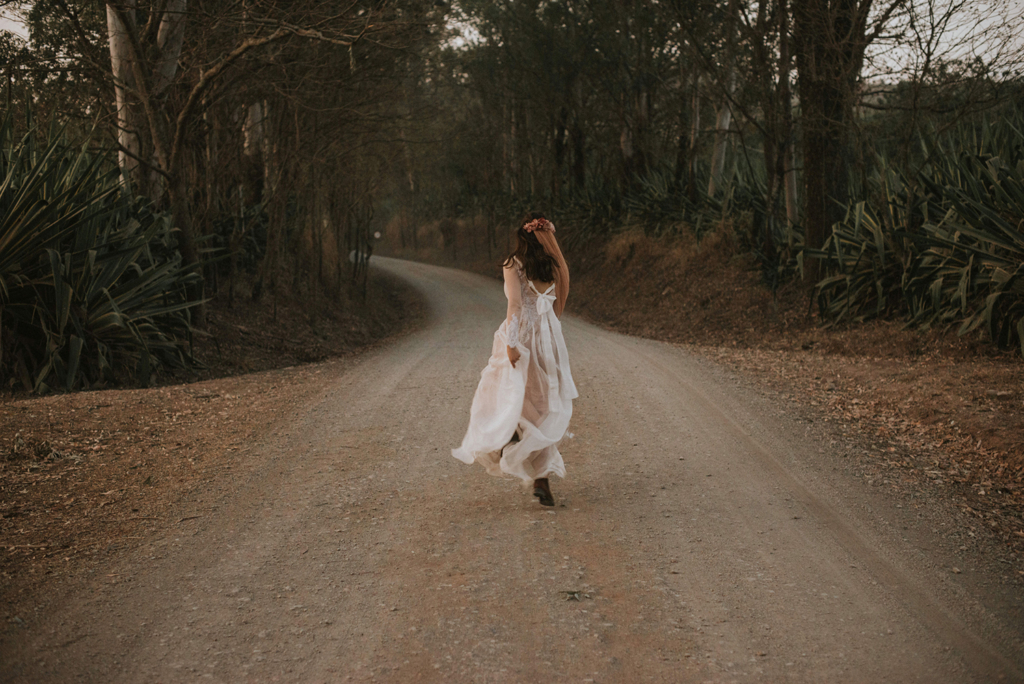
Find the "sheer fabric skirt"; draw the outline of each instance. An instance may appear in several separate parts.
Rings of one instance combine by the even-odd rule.
[[[520,325],[518,350],[521,355],[514,368],[507,357],[506,321],[494,334],[491,357],[483,371],[472,403],[469,426],[460,448],[451,451],[454,457],[466,463],[480,462],[492,476],[511,475],[528,482],[554,474],[565,478],[565,466],[556,445],[566,433],[572,413],[572,400],[578,396],[572,377],[560,322],[552,311],[540,315],[529,325]],[[507,444],[518,431],[519,442]]]

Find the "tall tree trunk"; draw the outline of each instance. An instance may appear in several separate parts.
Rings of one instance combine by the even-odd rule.
[[[536,158],[531,123],[530,109],[528,106],[524,112],[524,126],[526,131],[527,151],[527,164],[529,176],[529,190],[531,199],[537,197],[537,181]]]
[[[650,152],[651,148],[650,139],[650,123],[651,91],[647,83],[641,81],[636,97],[636,118],[635,122],[636,130],[635,138],[636,152],[636,160],[635,173],[642,178],[647,175],[650,169]]]
[[[168,90],[177,73],[178,62],[183,44],[186,19],[187,0],[167,0],[159,23],[148,91],[152,110],[157,115],[149,117],[150,135],[154,140],[152,163],[154,168],[149,171],[148,196],[154,201],[160,201],[165,183],[164,179],[157,170],[163,165],[168,173],[181,173],[181,169],[171,169],[160,162],[159,150],[169,150],[172,144],[168,123],[171,117],[165,114],[165,106]],[[187,239],[192,240],[191,233]],[[159,146],[155,143],[159,139]]]
[[[167,0],[161,13],[155,36],[142,35],[136,18],[137,0],[126,0],[118,4],[108,2],[106,6],[108,38],[118,117],[118,140],[121,147],[119,158],[123,174],[137,190],[155,202],[161,202],[166,183],[175,184],[169,177],[180,171],[169,167],[177,155],[169,153],[172,143],[168,123],[171,118],[165,110],[166,95],[176,73],[184,36],[187,0]]]
[[[508,120],[508,112],[509,108],[507,95],[502,97],[501,137],[502,143],[501,178],[503,191],[511,187],[513,183],[510,178],[510,174],[509,170],[510,148]]]
[[[645,83],[638,80],[634,85],[634,91],[624,109],[626,113],[620,135],[620,149],[622,160],[625,186],[629,186],[648,173],[650,161],[649,149],[650,103],[651,94]]]
[[[178,62],[183,43],[186,20],[187,0],[167,0],[159,26],[157,37],[157,55],[153,67],[153,81],[150,91],[152,98],[162,98],[172,82],[177,72]]]
[[[570,135],[573,153],[573,187],[578,191],[584,190],[586,184],[586,168],[585,135],[582,126],[577,119],[572,126]]]
[[[122,148],[119,159],[124,176],[141,192],[155,202],[160,202],[166,183],[169,203],[175,226],[179,231],[182,257],[186,264],[198,264],[198,251],[195,245],[188,183],[184,172],[183,149],[171,149],[172,145],[184,145],[182,140],[171,141],[167,126],[170,118],[164,108],[168,89],[175,76],[184,36],[187,0],[166,0],[153,46],[146,46],[136,21],[136,0],[127,0],[117,7],[112,2],[106,5],[108,34],[118,116],[118,140]],[[142,160],[148,162],[150,168],[144,169]]]
[[[281,146],[280,142],[283,137],[285,114],[281,105],[264,102],[263,107],[262,145],[263,151],[264,173],[263,195],[268,218],[266,248],[258,273],[258,283],[253,292],[253,298],[258,300],[265,288],[275,293],[277,285],[278,260],[280,255],[284,228],[285,212],[283,169],[280,158]]]
[[[174,175],[168,189],[168,196],[174,224],[178,228],[180,237],[179,247],[184,264],[199,264],[199,255],[193,237],[193,227],[189,196],[189,188],[182,172]]]
[[[730,66],[725,89],[725,93],[717,109],[715,139],[711,163],[711,170],[707,193],[709,197],[713,197],[723,182],[724,167],[732,119],[731,99],[735,93],[736,85],[736,73],[734,67]]]
[[[724,82],[718,82],[721,93],[720,103],[716,108],[716,128],[707,195],[713,197],[721,185],[732,117],[731,101],[736,89],[737,70],[736,65],[736,25],[739,9],[737,0],[730,0],[727,12],[726,29],[726,42],[724,54],[724,63],[727,70]]]
[[[129,2],[121,16],[109,5],[106,6],[108,38],[114,84],[117,119],[117,137],[120,148],[119,163],[124,179],[133,185],[135,193],[143,190],[139,158],[143,158],[142,142],[139,136],[145,125],[138,100],[138,89],[135,78],[134,55],[130,33],[136,30],[134,25],[126,26],[122,16],[127,16],[131,23],[135,21],[134,2]]]
[[[792,61],[789,46],[789,11],[786,0],[778,0],[780,53],[779,58],[779,98],[781,129],[780,133],[784,138],[782,158],[784,185],[784,193],[787,221],[791,227],[799,222],[799,211],[797,187],[798,177],[794,161],[794,132],[792,114],[792,101],[790,81]],[[792,231],[789,231],[790,246],[792,246]]]
[[[567,107],[563,106],[559,108],[554,124],[553,133],[553,151],[554,163],[551,176],[551,187],[552,195],[556,200],[560,197],[563,172],[568,147],[567,143],[568,133],[568,111]]]
[[[699,142],[700,126],[700,77],[695,75],[692,97],[692,110],[690,126],[690,135],[687,190],[688,199],[692,204],[697,202],[697,147]]]
[[[851,136],[853,88],[861,68],[864,36],[856,34],[858,8],[856,0],[794,0],[794,29],[802,116],[805,202],[804,224],[806,248],[820,250],[832,225],[843,218],[852,159]],[[821,276],[818,259],[805,259],[805,275],[813,284]]]
[[[690,128],[690,121],[692,106],[692,94],[684,90],[688,87],[696,88],[696,73],[688,73],[688,66],[684,60],[680,59],[680,85],[682,89],[678,123],[679,130],[674,171],[674,179],[677,185],[681,184],[683,178],[688,172]]]
[[[583,123],[583,85],[581,79],[575,78],[572,89],[572,110],[570,133],[572,155],[573,187],[578,192],[583,190],[586,185],[586,166],[585,135]]]
[[[402,139],[403,155],[405,163],[406,179],[410,195],[416,196],[417,191],[417,187],[414,161],[411,149],[404,127],[400,127],[399,134]]]
[[[624,122],[621,129],[619,143],[622,160],[623,174],[623,184],[628,187],[632,182],[633,178],[634,160],[635,150],[633,142],[633,134],[632,129],[628,122]]]
[[[518,189],[518,171],[517,146],[517,125],[515,103],[513,100],[510,107],[509,146],[509,188],[511,196],[515,197]]]
[[[403,155],[405,164],[406,176],[410,195],[415,196],[417,192],[416,172],[414,159],[404,125],[400,125],[399,132],[402,141]],[[403,101],[405,113],[404,118],[411,120],[413,115],[408,83],[403,86]]]

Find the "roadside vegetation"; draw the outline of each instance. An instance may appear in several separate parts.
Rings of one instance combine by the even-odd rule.
[[[5,73],[3,224],[0,245],[0,384],[5,390],[65,391],[197,376],[229,336],[294,341],[372,314],[368,258],[376,251],[438,259],[465,266],[494,259],[506,249],[511,226],[529,208],[544,209],[556,222],[579,273],[612,254],[624,235],[643,234],[660,256],[707,243],[757,277],[768,298],[803,296],[815,324],[844,328],[873,319],[895,320],[913,329],[948,329],[1010,351],[1024,349],[1024,180],[1024,55],[1021,18],[1010,0],[965,3],[942,0],[689,0],[685,2],[511,1],[300,3],[251,3],[27,0],[4,5],[26,32],[0,34]],[[279,327],[255,333],[237,318],[240,311]],[[297,307],[305,320],[295,333],[283,309]]]
[[[187,291],[200,277],[182,264],[168,216],[152,211],[149,201],[134,197],[119,182],[117,169],[104,155],[73,147],[59,131],[45,135],[33,128],[17,139],[9,119],[1,126],[3,178],[0,188],[0,321],[3,333],[0,367],[26,389],[45,392],[52,388],[67,391],[126,381],[147,385],[158,369],[185,369],[191,361],[189,309],[196,304]]]
[[[467,266],[504,250],[508,227],[529,207],[542,208],[554,217],[572,253],[593,255],[595,243],[612,247],[618,234],[640,232],[670,249],[688,249],[712,236],[758,273],[768,293],[802,288],[819,324],[848,326],[876,318],[900,321],[915,329],[941,328],[986,338],[998,348],[1020,350],[1024,344],[1024,289],[1022,265],[1024,86],[1018,17],[1007,3],[851,2],[832,5],[811,0],[759,2],[621,3],[458,3],[464,39],[438,53],[418,96],[442,104],[445,114],[428,126],[446,145],[411,151],[408,178],[395,191],[387,248]]]
[[[239,5],[181,0],[167,2],[34,0],[3,3],[4,18],[18,21],[24,33],[0,32],[0,56],[4,75],[0,210],[0,383],[3,392],[49,392],[151,384],[220,374],[327,356],[386,335],[402,313],[377,306],[399,307],[409,294],[372,293],[368,266],[381,183],[393,169],[407,112],[401,94],[443,19],[442,10],[420,2],[284,3],[257,0]]]

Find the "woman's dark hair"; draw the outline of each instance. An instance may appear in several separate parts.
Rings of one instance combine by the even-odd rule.
[[[503,267],[511,267],[516,259],[521,263],[528,279],[539,282],[553,282],[556,268],[556,260],[548,254],[533,232],[528,232],[523,228],[530,222],[539,219],[547,220],[545,216],[538,212],[530,212],[524,217],[519,228],[516,233],[517,245],[515,249],[503,263]]]

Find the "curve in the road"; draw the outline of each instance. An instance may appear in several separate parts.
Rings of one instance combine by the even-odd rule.
[[[1021,680],[1022,626],[1002,620],[999,609],[938,575],[900,545],[900,536],[876,520],[883,501],[843,472],[818,433],[711,363],[671,345],[620,336],[568,316],[564,325],[580,396],[563,450],[569,477],[553,483],[558,507],[545,511],[514,481],[494,479],[449,457],[465,429],[472,393],[504,309],[500,283],[459,271],[375,257],[374,265],[406,279],[425,294],[431,309],[431,325],[381,349],[323,367],[335,380],[325,398],[297,408],[289,433],[264,437],[250,468],[192,537],[169,530],[112,570],[128,579],[114,586],[88,582],[2,648],[3,681],[303,681],[470,682],[596,681],[981,682]]]

